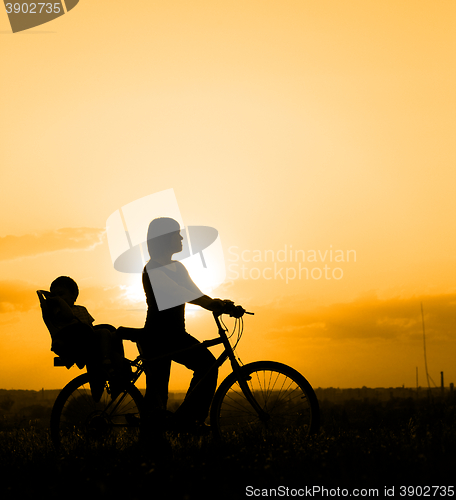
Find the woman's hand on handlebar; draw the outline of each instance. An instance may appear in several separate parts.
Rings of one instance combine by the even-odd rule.
[[[222,313],[227,314],[228,314],[232,317],[239,318],[243,316],[246,311],[241,306],[237,306],[230,300],[224,300],[224,306],[222,312]]]
[[[221,314],[228,314],[232,317],[239,318],[245,314],[253,314],[246,311],[240,306],[236,306],[233,301],[229,300],[224,300],[216,298],[214,299],[206,295],[205,295],[191,301],[190,303],[198,305],[213,312],[217,316]]]

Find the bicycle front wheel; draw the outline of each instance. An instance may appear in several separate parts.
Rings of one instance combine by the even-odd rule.
[[[139,390],[132,384],[128,384],[118,395],[113,398],[110,393],[108,384],[105,384],[101,398],[93,397],[89,381],[89,375],[85,373],[77,377],[65,386],[57,398],[52,409],[50,427],[51,437],[55,447],[60,451],[67,451],[76,450],[81,447],[87,448],[112,447],[119,449],[125,448],[137,442],[139,438],[143,398]]]
[[[219,438],[247,436],[248,435],[275,436],[280,439],[295,439],[300,436],[306,436],[319,430],[319,407],[317,398],[310,384],[300,373],[288,366],[280,363],[267,361],[260,361],[243,366],[241,372],[248,389],[258,405],[256,410],[249,400],[249,397],[242,388],[237,374],[233,372],[221,384],[214,397],[211,409],[211,426]]]

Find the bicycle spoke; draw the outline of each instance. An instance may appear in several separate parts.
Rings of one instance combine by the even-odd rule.
[[[280,391],[276,400],[273,408],[271,408],[271,411],[275,411],[274,410],[279,404],[283,403],[286,398],[289,402],[292,399],[301,398],[299,399],[305,398],[305,396],[300,388],[296,385],[289,395],[287,392],[288,390],[294,383],[293,379],[292,381],[290,378],[290,382],[286,390],[287,391]],[[294,398],[290,398],[291,394],[293,394],[294,392],[295,394]],[[281,394],[283,394],[282,398]]]
[[[137,440],[139,435],[140,407],[142,396],[134,386],[130,385],[113,400],[105,387],[98,401],[93,399],[87,375],[81,375],[67,385],[56,400],[51,417],[51,434],[54,442],[59,449],[70,449],[78,445],[91,446],[110,446],[123,447]]]

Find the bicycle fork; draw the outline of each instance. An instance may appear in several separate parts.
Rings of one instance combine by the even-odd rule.
[[[244,374],[244,371],[236,359],[235,355],[228,340],[225,329],[222,326],[216,313],[214,313],[214,318],[217,325],[222,342],[225,347],[225,354],[229,357],[233,371],[236,375],[240,387],[247,400],[257,414],[262,423],[266,424],[270,418],[269,414],[263,410],[263,409],[258,403],[249,386],[248,382],[252,378]]]
[[[236,361],[237,369],[233,365],[233,371],[237,372],[238,382],[241,389],[247,400],[258,415],[260,421],[265,424],[269,421],[270,415],[266,412],[263,409],[258,403],[253,394],[249,386],[248,382],[252,377],[244,375],[242,369]]]

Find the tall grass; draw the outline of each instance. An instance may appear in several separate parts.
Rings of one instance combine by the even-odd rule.
[[[205,498],[229,499],[245,498],[246,486],[250,485],[256,488],[301,487],[316,485],[328,487],[381,487],[395,485],[452,485],[455,467],[456,431],[455,427],[456,407],[453,400],[428,401],[396,400],[386,404],[364,401],[350,401],[342,405],[321,403],[322,425],[319,435],[289,443],[278,437],[272,441],[232,439],[222,444],[209,437],[170,437],[163,446],[148,443],[118,451],[111,445],[94,448],[82,447],[65,456],[57,454],[51,443],[48,429],[33,421],[17,421],[0,427],[0,467],[2,478],[0,498],[29,498],[42,494],[49,498],[69,499],[78,498],[165,498],[159,492],[166,488],[166,498],[198,499]]]

